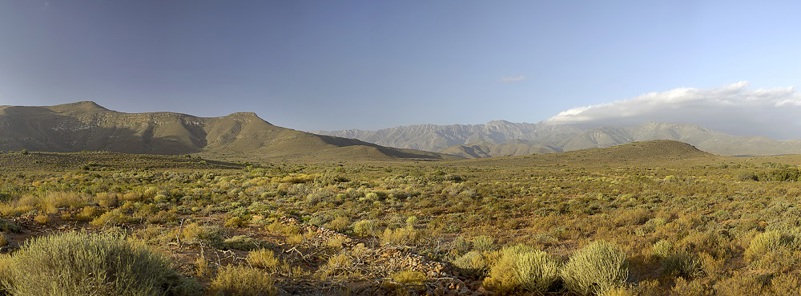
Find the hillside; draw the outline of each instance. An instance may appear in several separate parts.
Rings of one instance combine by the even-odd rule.
[[[653,122],[635,126],[621,126],[589,127],[574,125],[553,125],[545,123],[513,123],[505,121],[493,121],[486,124],[470,125],[423,125],[407,126],[371,131],[352,130],[328,132],[317,131],[322,134],[353,138],[382,145],[401,148],[411,148],[463,156],[468,158],[519,155],[580,150],[584,149],[610,147],[630,142],[654,140],[675,140],[690,144],[704,151],[721,155],[766,155],[797,154],[801,153],[801,140],[780,141],[762,137],[735,136],[708,129],[697,125]]]
[[[606,148],[593,148],[568,152],[566,156],[577,156],[585,159],[591,162],[625,162],[648,161],[671,161],[701,158],[710,158],[715,157],[714,155],[703,151],[689,144],[683,142],[671,140],[650,140],[652,141],[634,142]]]
[[[108,151],[124,153],[177,155],[184,154],[198,154],[231,159],[256,159],[289,158],[345,160],[352,159],[381,160],[405,158],[438,159],[442,157],[435,153],[388,148],[357,140],[317,135],[275,126],[260,118],[254,113],[245,112],[210,118],[167,112],[141,113],[125,113],[109,110],[92,102],[80,102],[63,105],[38,107],[0,106],[0,151],[15,151],[22,150],[60,152],[95,151]]]
[[[592,148],[560,153],[554,153],[509,157],[480,158],[467,160],[468,164],[480,166],[513,168],[526,167],[594,167],[643,166],[669,166],[673,164],[684,165],[697,161],[706,162],[725,157],[705,152],[689,144],[672,140],[650,140],[652,141],[634,142],[603,148]],[[455,163],[460,165],[461,161]]]

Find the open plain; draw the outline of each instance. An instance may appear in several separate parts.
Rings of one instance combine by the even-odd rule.
[[[162,256],[176,275],[168,294],[230,295],[235,294],[394,294],[671,295],[792,295],[801,289],[801,221],[798,156],[752,157],[721,157],[702,152],[689,145],[672,141],[656,141],[554,154],[466,160],[419,160],[306,162],[301,159],[259,163],[217,161],[193,156],[159,156],[101,152],[53,153],[20,151],[0,154],[0,221],[1,279],[7,290],[25,278],[12,270],[28,264],[15,261],[28,240],[55,234],[101,233],[118,237]],[[242,290],[226,292],[226,285],[239,285]],[[259,279],[245,286],[250,271]]]

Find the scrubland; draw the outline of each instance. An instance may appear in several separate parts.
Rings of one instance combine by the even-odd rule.
[[[102,287],[101,294],[144,295],[216,295],[355,294],[359,295],[454,294],[604,295],[798,295],[801,290],[801,209],[800,156],[723,158],[676,147],[666,150],[664,142],[619,148],[522,157],[457,161],[224,163],[184,156],[161,158],[125,155],[21,153],[0,153],[0,162],[7,164],[0,177],[0,294],[24,295],[35,288],[55,287],[46,291]],[[68,273],[77,279],[59,284],[53,269]],[[80,255],[93,264],[81,265],[68,259]]]

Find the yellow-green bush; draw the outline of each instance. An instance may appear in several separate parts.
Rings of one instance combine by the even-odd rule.
[[[484,281],[483,285],[488,289],[503,294],[523,290],[538,293],[545,293],[556,281],[559,276],[559,264],[545,252],[537,250],[527,246],[519,245],[502,249],[500,258],[491,268],[488,276]]]
[[[351,223],[349,218],[344,216],[337,216],[335,219],[325,224],[324,227],[338,231],[342,231],[346,229]]]
[[[247,220],[237,216],[229,218],[225,221],[224,225],[225,227],[236,228],[240,228],[246,225],[247,224]]]
[[[320,270],[324,276],[328,276],[340,274],[346,274],[350,272],[353,264],[353,260],[347,253],[341,252],[343,253],[336,254],[330,257],[325,265],[320,268]]]
[[[452,261],[452,264],[456,267],[460,269],[467,275],[477,277],[481,277],[485,275],[488,269],[488,264],[486,259],[482,253],[478,251],[471,251]]]
[[[3,284],[11,295],[189,295],[197,293],[197,285],[181,276],[170,267],[166,259],[152,252],[143,245],[128,242],[118,236],[110,234],[91,234],[83,232],[72,232],[56,235],[33,238],[11,257],[6,273],[8,281]]]
[[[394,282],[406,285],[421,285],[425,282],[427,278],[425,274],[421,272],[409,270],[405,270],[392,274],[391,278]]]
[[[385,229],[385,230],[381,237],[381,244],[385,245],[404,246],[413,245],[417,243],[421,236],[420,232],[410,227],[404,227],[402,228],[398,228],[393,230],[389,228]]]
[[[209,225],[201,225],[195,222],[193,222],[183,227],[178,234],[182,243],[189,244],[195,244],[212,245],[216,246],[223,244],[223,230],[217,226]]]
[[[4,254],[0,254],[0,295],[6,295],[7,293],[5,287],[10,284],[10,275],[9,275],[11,264],[11,259],[10,255]]]
[[[674,245],[668,241],[664,240],[661,240],[654,244],[652,251],[654,256],[658,258],[662,265],[664,275],[665,274],[680,276],[692,276],[701,272],[701,263],[699,259],[692,255],[684,251],[679,250],[675,250]]]
[[[364,237],[369,236],[376,236],[378,233],[378,227],[376,222],[372,220],[362,220],[355,222],[352,226],[354,234],[358,236]]]
[[[758,234],[751,241],[748,248],[745,251],[744,256],[749,262],[753,262],[768,253],[785,247],[788,243],[786,239],[784,239],[781,232],[774,230]]]
[[[628,265],[625,252],[618,245],[603,241],[596,241],[575,252],[561,270],[561,275],[565,285],[569,291],[582,295],[599,294],[604,292],[612,288],[622,286],[628,278]]]
[[[485,252],[491,251],[495,249],[494,241],[496,241],[492,237],[484,235],[481,235],[474,237],[471,239],[471,243],[474,250]]]
[[[634,292],[628,288],[624,287],[616,287],[609,289],[598,295],[601,296],[634,296],[638,294]]]
[[[260,248],[263,244],[263,242],[257,239],[255,239],[246,235],[237,235],[229,238],[226,238],[220,246],[221,247],[229,249],[241,250],[248,251]]]
[[[268,270],[272,271],[276,270],[280,263],[280,262],[274,255],[273,250],[263,249],[257,249],[259,250],[250,251],[247,256],[246,259],[249,264],[254,267]]]
[[[208,290],[208,295],[231,296],[251,296],[274,295],[276,292],[273,279],[263,270],[248,267],[228,265],[220,269],[215,277],[210,284]]]
[[[126,223],[130,222],[131,218],[123,213],[118,209],[114,209],[114,210],[106,212],[91,221],[89,224],[95,227],[106,227],[115,226]]]

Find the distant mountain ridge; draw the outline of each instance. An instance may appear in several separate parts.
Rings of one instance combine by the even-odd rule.
[[[243,159],[248,158],[265,159],[270,158],[353,159],[384,159],[407,158],[438,159],[443,156],[435,153],[384,147],[358,140],[311,134],[272,125],[251,112],[241,112],[219,117],[199,117],[180,113],[164,112],[140,113],[125,113],[109,110],[93,102],[87,101],[53,106],[0,106],[0,150],[8,151],[25,149],[39,151],[62,152],[89,151],[106,151],[143,154],[186,154],[197,153]]]
[[[735,136],[712,130],[697,125],[685,124],[651,122],[634,126],[622,126],[584,127],[577,125],[557,125],[545,123],[514,123],[506,121],[492,121],[485,124],[463,125],[414,125],[370,131],[354,130],[332,131],[314,131],[320,134],[353,138],[390,147],[407,148],[439,152],[473,158],[500,156],[526,155],[534,153],[546,153],[572,151],[593,148],[604,148],[632,142],[655,140],[673,140],[688,143],[704,151],[721,155],[762,155],[801,154],[801,140],[780,141],[764,137],[751,137]]]

